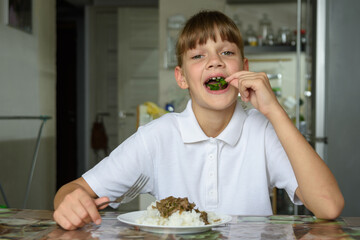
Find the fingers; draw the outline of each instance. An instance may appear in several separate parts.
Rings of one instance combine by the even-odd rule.
[[[243,71],[239,71],[241,72],[237,72],[227,77],[225,80],[232,85],[238,88],[239,88],[238,83],[239,82],[246,80],[250,80],[259,81],[261,82],[268,87],[270,86],[269,81],[267,77],[266,73],[260,72],[255,72]]]
[[[78,211],[78,213],[82,220],[84,220],[89,217],[91,220],[93,222],[98,225],[101,224],[101,218],[99,212],[97,208],[96,201],[93,199],[87,196],[82,197],[84,198],[80,198],[80,205],[79,207],[75,209],[76,206],[74,206],[74,212]]]
[[[267,73],[259,72],[240,71],[233,74],[226,78],[225,80],[235,87],[238,88],[242,101],[246,102],[250,102],[253,106],[265,115],[266,115],[272,112],[272,110],[277,109],[279,104],[275,95],[273,92],[270,82],[266,74]]]
[[[95,203],[97,206],[103,203],[104,202],[110,201],[109,200],[109,198],[107,197],[102,197],[97,199],[96,198]],[[105,208],[110,204],[104,204],[106,205],[102,206],[99,208],[100,210]]]
[[[53,216],[55,221],[63,228],[67,230],[73,230],[81,227],[88,223],[93,222],[96,224],[101,224],[101,217],[97,208],[96,202],[103,202],[109,199],[106,197],[100,198],[96,200],[90,197],[91,196],[82,189],[78,189],[67,195],[66,195],[61,203],[55,211]]]
[[[79,217],[78,217],[72,213],[64,214],[62,212],[62,208],[60,205],[59,208],[55,211],[53,215],[54,219],[63,229],[68,230],[74,230],[78,228],[83,226],[84,224]]]
[[[246,71],[238,71],[240,72],[236,72],[229,76],[225,79],[228,82],[230,82],[236,79],[238,79],[242,77],[249,76],[251,76],[256,75],[261,73]]]
[[[241,71],[236,73],[235,73],[225,79],[228,82],[233,86],[239,89],[239,92],[243,101],[250,101],[252,96],[258,91],[263,92],[264,90],[267,91],[272,91],[271,86],[268,79],[266,74],[265,73],[261,73],[245,71]]]
[[[72,222],[76,224],[76,226],[80,227],[84,224],[90,223],[92,220],[93,222],[97,221],[97,219],[96,217],[94,221],[93,218],[91,215],[91,207],[89,203],[87,207],[86,204],[82,204],[81,205],[77,205],[72,207],[72,212],[75,213],[71,215],[72,217]],[[79,220],[80,218],[80,222]],[[100,215],[99,216],[100,218]],[[69,219],[69,216],[68,217]]]
[[[250,100],[250,92],[254,90],[256,90],[255,87],[256,82],[252,80],[254,79],[248,76],[246,77],[241,77],[243,78],[239,79],[238,84],[239,93],[240,93],[242,100],[246,102]]]
[[[238,88],[238,82],[241,76],[245,74],[243,72],[245,71],[241,71],[236,73],[235,73],[227,77],[225,80],[226,81],[231,85],[237,88]]]

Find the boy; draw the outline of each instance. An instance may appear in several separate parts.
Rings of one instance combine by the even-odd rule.
[[[100,225],[101,219],[96,205],[121,195],[136,179],[142,173],[150,177],[150,181],[142,191],[152,193],[158,200],[172,195],[176,197],[187,197],[202,210],[215,211],[228,214],[251,215],[272,215],[269,192],[273,187],[284,188],[293,202],[297,204],[303,204],[319,218],[332,219],[338,217],[344,207],[344,200],[333,175],[324,163],[295,127],[276,99],[265,73],[248,72],[248,61],[244,56],[241,36],[235,24],[225,15],[216,11],[202,11],[189,19],[181,33],[177,45],[178,65],[175,69],[175,78],[181,89],[188,89],[191,98],[184,112],[168,114],[140,128],[135,134],[125,141],[106,158],[80,178],[63,186],[55,196],[54,204],[55,208],[54,219],[65,229],[75,229],[92,221]],[[255,109],[244,111],[236,99],[240,92],[242,101],[251,102]],[[209,85],[214,85],[221,77],[227,82],[221,85],[217,91]]]

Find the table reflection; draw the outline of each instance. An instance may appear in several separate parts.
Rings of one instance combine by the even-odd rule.
[[[186,234],[182,235],[166,233],[166,231],[160,234],[141,231],[139,229],[120,222],[115,218],[121,213],[114,211],[101,211],[103,221],[101,225],[89,224],[80,229],[73,231],[67,231],[60,228],[52,219],[52,211],[36,210],[0,209],[0,239],[109,239],[172,239],[176,240],[187,239],[360,239],[360,217],[351,218],[352,222],[347,221],[347,218],[340,218],[335,221],[320,220],[310,216],[277,215],[271,216],[260,216],[256,217],[250,216],[233,216],[232,221],[226,224],[213,228],[209,231],[195,234]]]

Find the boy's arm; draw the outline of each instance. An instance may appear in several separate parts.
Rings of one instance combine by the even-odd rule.
[[[298,184],[296,194],[308,209],[314,213],[317,218],[334,219],[339,216],[344,206],[344,200],[340,190],[334,177],[330,170],[294,125],[284,110],[281,107],[267,116],[272,124],[283,147],[287,154],[295,174]]]
[[[333,219],[339,216],[344,206],[344,200],[342,194],[334,177],[330,170],[294,125],[286,113],[278,102],[273,92],[269,81],[265,73],[257,73],[245,71],[240,71],[229,76],[226,80],[233,86],[238,88],[243,101],[252,103],[252,105],[267,117],[273,126],[280,141],[289,159],[295,174],[298,184],[298,188],[296,194],[309,210],[313,212],[317,218]]]
[[[81,177],[61,187],[56,194],[54,200],[54,208],[55,210],[53,216],[55,221],[62,227],[67,230],[73,230],[83,226],[88,223],[93,222],[97,224],[101,224],[101,218],[97,208],[97,205],[103,202],[108,201],[108,197],[97,198],[97,196],[84,179]],[[106,207],[104,205],[101,209]]]

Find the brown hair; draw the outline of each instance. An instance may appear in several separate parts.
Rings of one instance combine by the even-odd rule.
[[[244,58],[244,46],[242,38],[239,30],[236,25],[229,17],[222,13],[218,11],[201,11],[189,19],[180,33],[176,46],[176,51],[178,66],[182,66],[183,62],[182,59],[183,55],[187,50],[195,48],[197,44],[206,44],[207,40],[211,39],[216,42],[216,33],[219,32],[220,36],[223,41],[226,40],[236,44],[240,50],[242,58]]]

